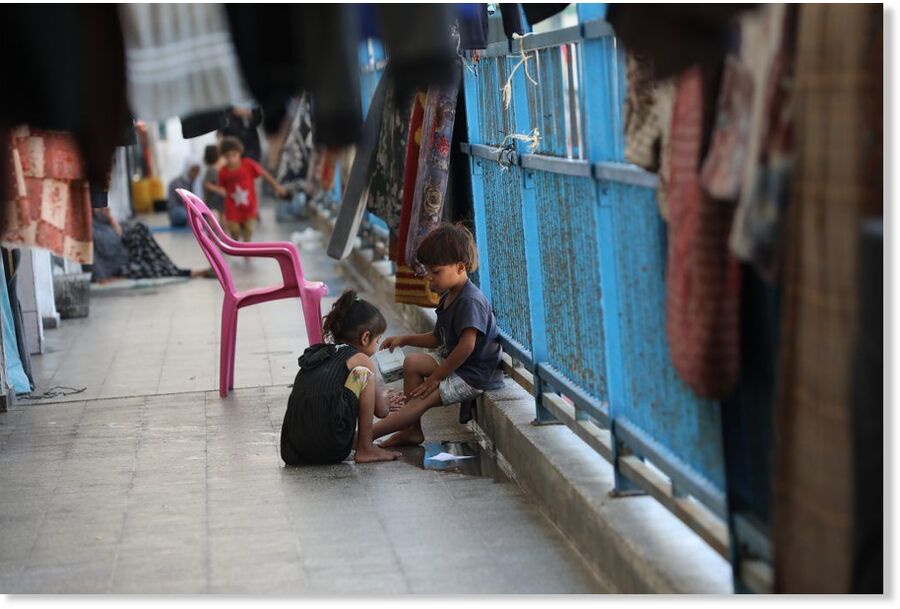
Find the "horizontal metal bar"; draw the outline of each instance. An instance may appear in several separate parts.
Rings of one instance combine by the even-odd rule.
[[[757,594],[772,594],[774,589],[774,570],[771,564],[757,560],[749,560],[743,559],[738,565],[738,576],[741,581],[747,587],[750,592]]]
[[[700,504],[686,497],[677,497],[671,484],[667,484],[664,478],[636,456],[624,456],[619,458],[619,467],[622,474],[668,509],[693,530],[724,558],[729,559],[729,546],[728,531],[724,521],[714,515]]]
[[[387,64],[387,59],[382,59],[362,65],[360,68],[361,73],[371,73],[379,71],[384,70]]]
[[[569,159],[544,155],[530,154],[519,155],[521,167],[558,174],[591,178],[591,166],[588,161]]]
[[[616,36],[614,30],[611,24],[607,21],[603,19],[596,19],[594,20],[587,21],[582,24],[582,35],[584,39],[593,39]]]
[[[773,561],[772,541],[764,528],[753,518],[748,514],[738,513],[733,515],[735,534],[740,544],[746,546],[750,553],[754,558],[769,562]]]
[[[479,53],[479,57],[502,57],[510,54],[510,43],[508,39],[506,40],[490,43],[485,50]]]
[[[634,165],[624,163],[606,162],[597,162],[592,167],[592,174],[595,179],[628,184],[654,189],[658,188],[659,184],[659,179],[657,174],[646,171]]]
[[[517,154],[511,151],[506,151],[498,147],[481,144],[460,143],[460,149],[463,153],[496,162],[503,158],[504,164],[517,165],[523,168],[563,175],[592,178],[597,180],[628,184],[653,189],[659,186],[659,176],[631,164],[611,162],[600,162],[591,164],[586,160],[565,158],[539,154]]]
[[[590,421],[578,420],[576,416],[575,407],[556,394],[545,391],[542,396],[542,404],[557,420],[562,422],[586,443],[608,461],[612,461],[612,450],[610,433],[608,429],[604,429]]]
[[[550,385],[558,392],[572,399],[578,409],[585,411],[603,426],[609,427],[609,414],[608,405],[590,395],[573,382],[566,378],[561,373],[548,363],[538,363],[537,368],[537,373],[542,380]]]
[[[525,347],[519,342],[503,330],[498,330],[499,340],[504,351],[509,354],[512,358],[521,362],[526,369],[533,373],[534,368],[531,351]]]
[[[687,465],[669,449],[665,447],[628,421],[618,417],[615,422],[615,436],[637,454],[648,459],[669,477],[675,485],[696,498],[718,516],[724,519],[727,513],[726,502],[724,493],[715,487],[708,481],[689,469]]]
[[[567,44],[580,42],[584,40],[614,36],[614,30],[608,22],[602,19],[596,19],[572,26],[541,33],[529,33],[512,40],[507,40],[490,44],[486,50],[481,53],[481,57],[498,57],[519,54],[523,48],[527,52],[540,49],[557,47]]]
[[[519,38],[511,41],[511,49],[512,53],[518,53],[523,45],[525,51],[529,51],[546,48],[556,47],[571,43],[580,41],[583,37],[581,24],[558,29],[546,32],[526,34]]]

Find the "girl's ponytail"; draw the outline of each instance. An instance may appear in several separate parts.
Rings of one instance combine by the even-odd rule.
[[[325,338],[331,342],[352,343],[358,341],[363,332],[368,331],[374,336],[383,334],[386,329],[386,321],[378,309],[368,301],[360,299],[356,291],[351,289],[346,289],[333,305],[331,310],[325,317],[323,323],[323,330]]]

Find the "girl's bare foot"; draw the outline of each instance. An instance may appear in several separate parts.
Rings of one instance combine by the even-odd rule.
[[[383,447],[388,447],[410,445],[420,445],[424,440],[424,433],[420,430],[408,428],[395,433],[379,444]]]
[[[357,463],[379,462],[396,460],[401,457],[400,453],[383,449],[376,445],[370,447],[357,449],[353,460]]]

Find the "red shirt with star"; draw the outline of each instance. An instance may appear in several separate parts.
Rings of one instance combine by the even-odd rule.
[[[218,180],[219,185],[225,189],[227,194],[225,201],[225,217],[226,221],[242,223],[257,217],[258,204],[255,189],[254,179],[262,174],[262,167],[254,160],[244,157],[237,169],[233,170],[224,165],[220,170]]]

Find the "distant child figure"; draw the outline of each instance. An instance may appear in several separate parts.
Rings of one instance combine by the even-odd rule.
[[[198,159],[191,156],[186,159],[182,173],[170,182],[168,189],[167,208],[170,226],[174,228],[179,228],[187,226],[187,212],[185,208],[184,203],[176,191],[179,188],[191,191],[194,189],[194,183],[200,172],[200,163]]]
[[[226,190],[218,185],[218,179],[221,162],[221,156],[218,145],[213,144],[205,147],[204,152],[204,159],[205,169],[203,181],[203,197],[204,201],[213,212],[220,224],[223,220],[225,205]]]
[[[477,252],[471,232],[461,225],[442,225],[431,232],[422,242],[417,251],[417,258],[427,269],[432,289],[443,294],[436,310],[437,320],[433,333],[392,337],[385,339],[381,348],[393,349],[404,345],[438,350],[434,352],[408,354],[404,361],[404,391],[408,400],[400,409],[373,426],[374,439],[398,431],[381,445],[387,447],[424,442],[420,417],[432,406],[453,404],[473,399],[485,391],[503,387],[502,373],[498,368],[502,355],[495,318],[490,304],[480,289],[469,280],[468,273],[477,268]]]
[[[254,179],[261,176],[269,183],[280,198],[287,195],[286,189],[277,182],[273,176],[254,160],[243,157],[243,144],[236,137],[224,137],[220,145],[220,150],[225,162],[219,171],[218,184],[225,190],[225,203],[224,207],[225,227],[229,234],[235,239],[251,240],[254,223],[258,215],[258,203]]]
[[[323,322],[325,335],[331,342],[309,346],[299,359],[300,369],[295,379],[281,430],[281,457],[287,465],[338,463],[346,459],[352,448],[356,448],[355,459],[357,463],[396,460],[400,455],[374,445],[372,436],[373,416],[384,418],[389,412],[388,396],[377,386],[375,366],[371,358],[386,327],[385,319],[377,308],[367,301],[359,299],[355,291],[347,289],[335,303]]]

